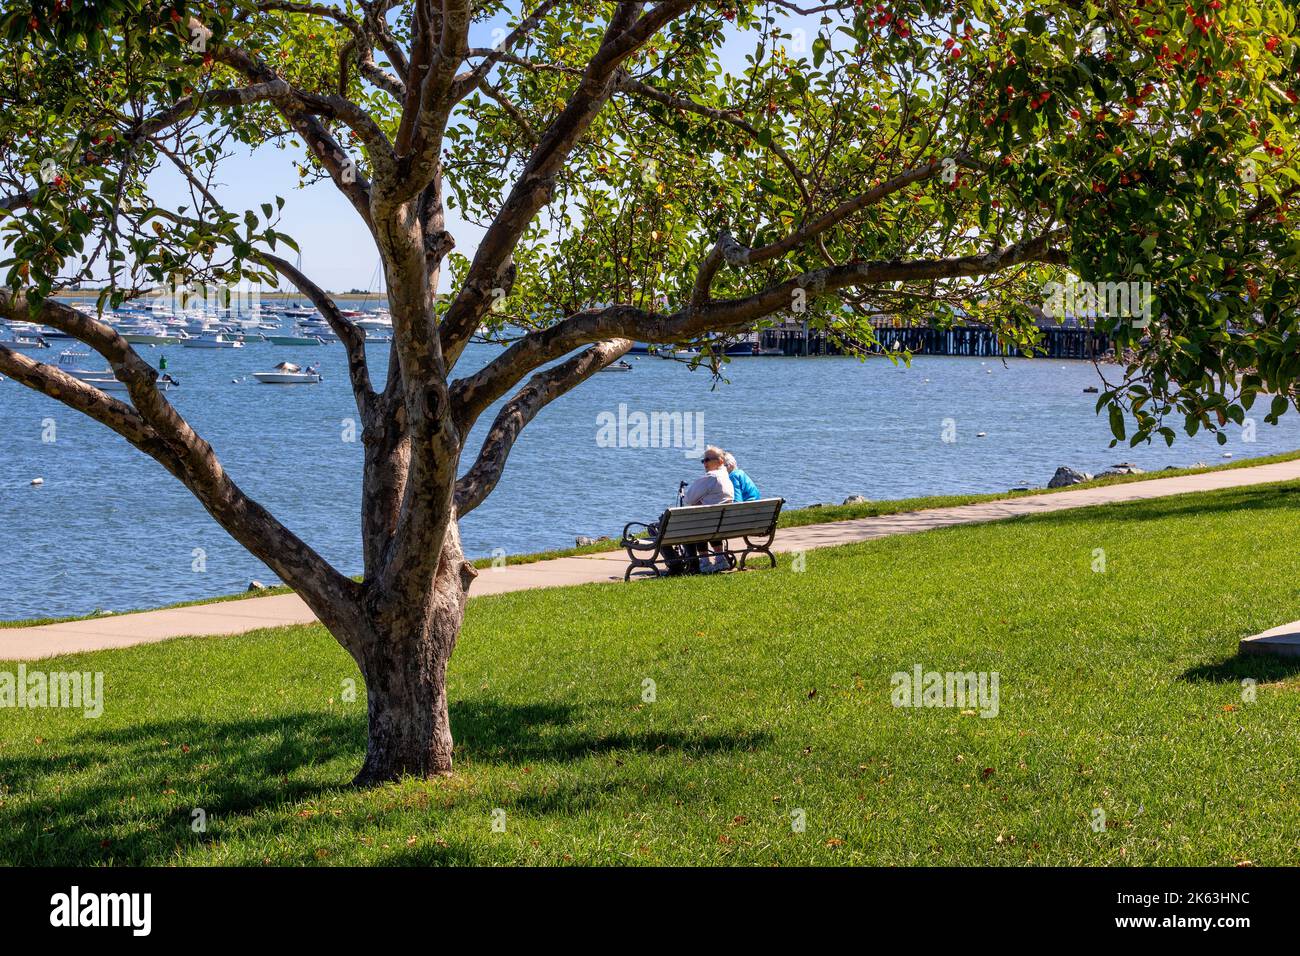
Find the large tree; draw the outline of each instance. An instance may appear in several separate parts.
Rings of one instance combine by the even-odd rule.
[[[1156,300],[1151,324],[1113,313],[1098,320],[1130,359],[1103,394],[1117,438],[1173,440],[1172,420],[1191,430],[1241,420],[1258,392],[1274,393],[1272,417],[1285,410],[1300,361],[1292,315],[1300,240],[1287,211],[1300,179],[1293,167],[1299,53],[1294,12],[1281,0],[1091,2],[728,0],[383,0],[311,3],[292,0],[14,0],[0,26],[0,202],[5,260],[0,315],[63,329],[105,357],[130,394],[123,402],[30,356],[0,347],[0,371],[95,419],[156,460],[195,495],[217,523],[294,588],[355,660],[368,684],[369,741],[358,783],[451,772],[453,748],[444,682],[475,572],[461,551],[457,524],[493,491],[518,434],[543,407],[625,353],[633,342],[700,342],[792,313],[859,347],[871,345],[869,314],[886,311],[903,321],[988,322],[1008,341],[1032,351],[1044,282],[1070,274],[1093,283],[1151,282]],[[155,387],[157,373],[105,322],[70,307],[55,294],[78,279],[105,280],[100,307],[115,306],[177,276],[192,281],[287,280],[309,297],[343,342],[364,439],[361,581],[339,572],[237,486],[207,444]],[[286,259],[276,196],[252,210],[224,209],[218,195],[223,158],[279,145],[310,187],[339,190],[382,259],[395,335],[387,368],[370,368],[362,335],[323,287]],[[506,343],[485,365],[466,371],[461,359],[475,335]],[[448,226],[450,208],[482,234],[462,255]],[[156,199],[165,174],[184,179],[190,201],[167,204]],[[465,449],[472,427],[497,407],[480,449]]]

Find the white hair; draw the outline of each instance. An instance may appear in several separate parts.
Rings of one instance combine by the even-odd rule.
[[[735,457],[729,452],[722,452],[722,459],[725,466],[729,472],[734,471],[737,467],[737,463]]]

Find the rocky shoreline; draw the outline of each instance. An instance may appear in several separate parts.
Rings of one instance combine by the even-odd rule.
[[[1059,488],[1099,479],[1118,477],[1129,475],[1144,474],[1146,471],[1129,462],[1122,462],[1094,475],[1085,471],[1080,471],[1068,466],[1059,466],[1047,485],[1046,488]],[[1197,468],[1209,467],[1207,462],[1198,462],[1186,467]],[[1169,465],[1163,470],[1178,470],[1181,466]]]

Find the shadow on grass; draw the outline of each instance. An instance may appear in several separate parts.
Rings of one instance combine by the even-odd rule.
[[[358,766],[364,749],[364,724],[351,715],[302,713],[261,719],[209,721],[200,718],[135,724],[129,727],[90,731],[43,743],[42,752],[0,757],[0,788],[8,797],[0,807],[0,861],[33,865],[164,862],[182,844],[193,844],[192,812],[198,806],[210,817],[238,818],[267,807],[308,799],[337,788],[299,774],[303,769],[354,753]]]
[[[35,752],[0,755],[0,860],[12,865],[161,864],[178,859],[205,837],[191,831],[192,811],[198,806],[227,833],[237,825],[239,844],[289,840],[283,813],[295,804],[344,791],[365,753],[365,722],[360,713],[298,713],[257,719],[217,720],[199,717],[85,731],[41,742]],[[453,705],[451,712],[459,765],[466,769],[533,762],[569,763],[612,754],[677,754],[692,757],[761,747],[769,738],[763,733],[707,734],[671,730],[604,734],[573,726],[577,707],[547,703],[514,704],[473,698]],[[523,794],[514,805],[534,815],[564,814],[610,797],[604,785],[576,780],[561,793]],[[483,859],[481,849],[428,846],[413,858],[400,854],[393,862],[465,863]],[[315,862],[304,846],[300,862]]]
[[[1300,658],[1263,655],[1243,655],[1239,654],[1214,664],[1203,664],[1187,669],[1179,679],[1192,683],[1237,683],[1246,678],[1251,678],[1262,684],[1286,679],[1300,673]]]
[[[770,736],[764,733],[703,734],[671,729],[630,733],[595,734],[570,727],[580,709],[572,705],[547,703],[511,704],[493,700],[475,699],[453,703],[451,707],[452,730],[457,742],[457,751],[477,763],[516,762],[523,760],[568,762],[613,753],[659,753],[668,751],[700,756],[722,752],[757,749],[767,743]]]

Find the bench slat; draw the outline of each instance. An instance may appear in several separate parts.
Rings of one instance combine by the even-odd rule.
[[[666,523],[664,527],[665,533],[681,533],[706,528],[717,528],[722,520],[722,515],[716,513],[711,515],[691,516],[684,518],[675,518]]]
[[[711,527],[692,531],[681,531],[666,533],[662,539],[662,544],[677,544],[713,540],[719,537],[716,529]]]
[[[766,534],[771,528],[772,524],[770,520],[757,523],[750,521],[742,521],[725,522],[717,528],[717,534],[722,537]]]
[[[668,509],[664,517],[661,542],[665,544],[685,543],[736,536],[765,534],[770,531],[783,501],[782,499],[763,499],[757,501],[704,506],[690,506]]]

